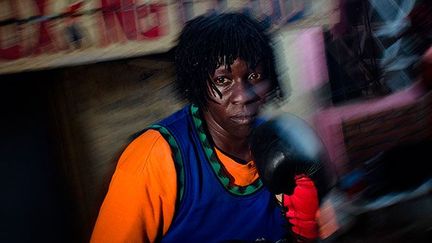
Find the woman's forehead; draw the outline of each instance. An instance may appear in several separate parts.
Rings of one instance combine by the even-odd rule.
[[[226,70],[231,70],[232,66],[235,65],[239,65],[239,63],[245,64],[251,69],[259,69],[263,68],[263,63],[262,58],[260,58],[256,60],[250,61],[244,59],[246,58],[238,57],[234,58],[220,57],[218,60],[215,70],[225,69]]]

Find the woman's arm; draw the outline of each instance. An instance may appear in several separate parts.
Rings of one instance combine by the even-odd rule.
[[[153,242],[161,239],[162,235],[168,230],[173,218],[175,207],[177,190],[176,173],[170,147],[158,131],[148,130],[129,145],[123,153],[119,160],[117,167],[110,184],[108,192],[101,207],[90,242]]]

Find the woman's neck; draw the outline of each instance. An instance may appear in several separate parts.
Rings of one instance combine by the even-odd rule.
[[[206,115],[204,115],[206,119],[207,128],[213,141],[215,146],[220,150],[238,162],[241,163],[247,162],[251,160],[251,155],[248,141],[248,137],[237,137],[230,134],[220,126],[212,119],[207,119]]]

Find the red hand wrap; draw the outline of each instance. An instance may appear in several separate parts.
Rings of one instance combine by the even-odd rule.
[[[284,206],[288,209],[286,216],[288,220],[292,225],[292,231],[296,234],[308,239],[317,239],[319,236],[319,228],[316,219],[316,215],[319,208],[319,204],[317,191],[313,182],[311,179],[303,175],[299,176],[296,176],[296,186],[292,195],[283,195],[283,202]]]

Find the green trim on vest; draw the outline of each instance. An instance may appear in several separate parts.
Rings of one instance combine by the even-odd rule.
[[[181,157],[181,152],[177,142],[174,137],[167,128],[164,127],[156,124],[154,125],[149,126],[149,129],[153,129],[159,131],[160,133],[168,143],[172,151],[176,170],[177,172],[177,181],[178,185],[177,187],[179,197],[177,201],[178,206],[183,197],[184,192],[185,174],[182,156]]]
[[[195,105],[191,105],[190,108],[193,120],[195,126],[205,154],[215,174],[225,189],[226,189],[231,193],[235,195],[243,196],[253,194],[263,186],[262,182],[259,178],[249,185],[245,186],[241,186],[234,184],[233,178],[229,174],[225,169],[222,163],[217,156],[213,146],[211,146],[208,139],[203,126],[203,122],[199,114],[198,107]]]

